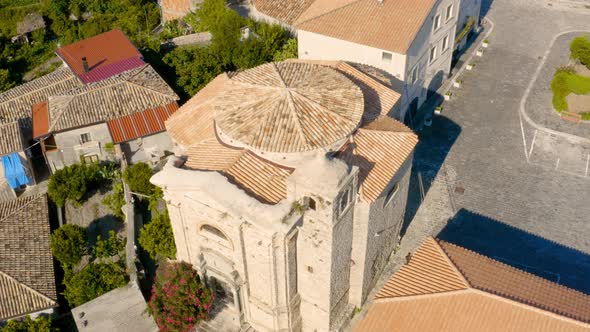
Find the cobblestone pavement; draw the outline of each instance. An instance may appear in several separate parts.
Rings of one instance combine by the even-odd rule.
[[[420,207],[410,207],[409,225],[398,250],[385,269],[373,292],[378,290],[388,278],[404,264],[407,253],[413,252],[428,235],[436,236],[472,249],[519,268],[590,294],[590,212],[590,179],[584,177],[586,147],[563,138],[540,132],[523,121],[519,112],[521,101],[554,36],[563,31],[590,29],[590,11],[559,10],[540,0],[484,0],[484,13],[496,24],[490,39],[490,45],[474,70],[463,74],[463,87],[453,90],[453,99],[444,105],[445,113],[434,118],[433,125],[422,130],[413,170],[411,199],[419,199],[421,182],[426,194]],[[528,162],[530,145],[536,134],[535,147],[530,155],[534,161]]]

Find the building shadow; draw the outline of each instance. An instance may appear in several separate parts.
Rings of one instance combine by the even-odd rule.
[[[435,107],[442,103],[444,98],[438,93],[434,93],[428,101],[423,104],[417,114],[425,114],[423,118],[418,116],[415,121],[423,121],[429,117],[432,123],[428,126],[424,125],[418,126],[414,122],[414,127],[422,128],[416,131],[419,137],[419,141],[414,152],[406,210],[400,234],[403,237],[430,189],[439,172],[447,173],[443,166],[447,156],[450,150],[461,133],[461,127],[456,123],[444,115],[444,109],[442,115],[433,115]]]
[[[480,0],[482,1],[481,6],[480,16],[483,17],[487,15],[490,10],[494,0]]]
[[[438,235],[439,239],[455,244],[519,269],[590,295],[590,255],[538,236],[488,217],[461,208]]]

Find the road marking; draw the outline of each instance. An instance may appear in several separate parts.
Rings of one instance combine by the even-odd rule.
[[[555,170],[557,170],[559,165],[560,159],[561,158],[557,158],[556,167],[555,165]]]
[[[527,153],[527,145],[526,140],[523,123],[522,116],[519,112],[519,114],[520,122],[522,138],[523,140],[523,145],[525,157],[527,163],[530,163],[529,156]]]
[[[588,175],[589,166],[590,160],[590,154],[587,155],[587,160],[585,173],[585,177],[589,176]]]
[[[535,130],[534,136],[532,141],[531,146],[529,153],[529,158],[532,154],[532,153],[536,139],[538,131],[539,130]]]

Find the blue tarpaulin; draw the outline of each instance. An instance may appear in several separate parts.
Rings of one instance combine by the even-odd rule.
[[[30,183],[30,179],[27,177],[24,166],[22,165],[20,157],[17,152],[11,154],[2,156],[2,164],[4,171],[4,175],[8,183],[13,190],[19,187]]]

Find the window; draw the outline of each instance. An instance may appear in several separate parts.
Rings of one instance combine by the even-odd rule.
[[[450,20],[453,16],[453,4],[451,4],[447,7],[446,12],[446,20]]]
[[[382,61],[389,63],[391,62],[392,58],[392,53],[384,52],[382,52]]]
[[[207,232],[216,236],[224,240],[229,242],[229,241],[223,232],[221,231],[217,228],[206,224],[201,226],[200,230],[203,231]]]
[[[313,273],[313,267],[309,266],[307,266],[307,270],[309,273]]]
[[[418,69],[419,65],[417,63],[413,69],[411,73],[410,80],[411,84],[415,84],[418,79]]]
[[[314,199],[309,197],[308,200],[308,205],[309,209],[314,210],[316,210],[316,203]]]
[[[449,35],[447,35],[443,38],[442,43],[442,51],[444,52],[449,46]]]
[[[98,155],[93,154],[95,155],[90,155],[84,156],[84,161],[85,163],[89,163],[98,162]]]
[[[385,200],[385,204],[383,205],[387,206],[393,199],[396,195],[399,190],[399,184],[397,183],[396,182],[387,194]]]
[[[429,62],[432,63],[436,58],[436,46],[435,46],[431,48],[429,58]]]
[[[436,31],[440,28],[441,24],[441,18],[440,14],[437,14],[434,19],[433,30],[434,31]]]
[[[339,214],[341,214],[345,211],[349,204],[351,200],[351,189],[349,188],[344,192],[340,198],[339,208]]]
[[[84,144],[91,141],[91,138],[90,133],[85,133],[80,135],[80,144]]]

